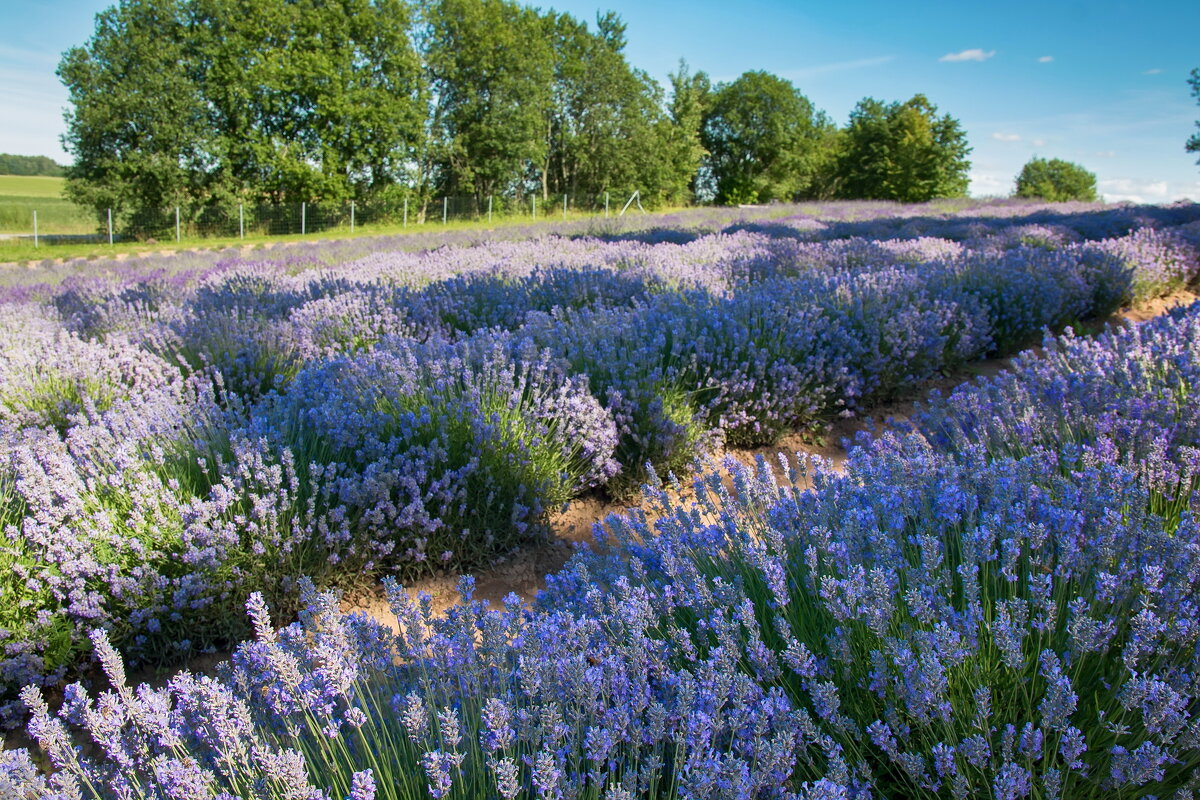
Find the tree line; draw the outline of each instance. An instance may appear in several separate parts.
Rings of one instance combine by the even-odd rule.
[[[189,221],[224,212],[237,204],[409,200],[419,209],[435,197],[451,195],[524,204],[530,197],[626,195],[638,190],[647,205],[865,198],[913,201],[966,194],[969,147],[961,125],[920,94],[904,102],[861,101],[841,128],[788,81],[760,70],[719,85],[682,63],[665,88],[626,60],[626,25],[613,13],[599,14],[593,26],[562,12],[542,11],[504,0],[124,0],[98,15],[92,39],[65,53],[58,70],[72,103],[63,144],[75,160],[67,172],[67,194],[74,202],[127,216],[177,206]]]
[[[65,173],[64,167],[46,156],[34,156],[0,153],[0,175],[62,177]]]

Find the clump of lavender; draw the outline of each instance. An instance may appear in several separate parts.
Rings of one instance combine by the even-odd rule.
[[[311,496],[318,508],[337,509],[346,533],[363,551],[344,553],[360,561],[371,554],[374,566],[407,572],[480,564],[540,531],[547,512],[585,489],[604,484],[617,469],[612,454],[616,436],[613,422],[589,393],[586,380],[569,377],[548,354],[510,336],[486,332],[458,343],[390,338],[371,351],[315,364],[299,373],[283,395],[270,397],[254,412],[253,433],[287,450],[301,472],[301,486],[325,487]]]
[[[1134,300],[1141,301],[1180,289],[1191,283],[1200,273],[1200,249],[1183,237],[1171,231],[1146,227],[1138,229],[1123,237],[1106,239],[1093,245],[1097,250],[1117,258],[1131,273],[1131,293]]]

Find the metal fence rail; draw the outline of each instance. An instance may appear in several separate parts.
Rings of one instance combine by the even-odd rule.
[[[39,223],[37,208],[30,211],[30,230],[7,233],[3,238],[30,241],[37,247],[68,243],[173,242],[216,238],[239,239],[344,232],[353,233],[365,228],[407,228],[413,226],[446,225],[462,221],[491,222],[519,219],[537,220],[584,215],[620,216],[632,210],[643,211],[638,192],[628,197],[573,195],[530,196],[519,200],[509,197],[437,197],[421,201],[410,196],[386,201],[355,201],[336,203],[241,204],[197,209],[173,207],[130,213],[118,208],[102,210],[92,231],[85,223],[64,227]]]

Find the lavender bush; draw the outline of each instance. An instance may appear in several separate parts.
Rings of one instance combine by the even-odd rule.
[[[1184,483],[1174,520],[1160,515],[1152,501],[1158,474],[1128,468],[1119,453],[1139,419],[1151,428],[1187,414],[1188,379],[1200,305],[1158,323],[1087,342],[1053,342],[1046,362],[1028,361],[1012,376],[961,390],[937,410],[942,421],[993,401],[996,413],[1055,387],[1081,402],[1105,393],[1131,424],[1111,430],[1112,447],[1082,448],[1078,439],[1061,439],[1054,415],[1030,416],[1025,452],[901,430],[862,444],[842,476],[797,464],[781,483],[766,465],[737,471],[731,488],[715,475],[697,481],[697,499],[685,504],[658,493],[658,518],[612,518],[610,550],[577,557],[530,610],[511,598],[503,611],[489,611],[469,597],[442,618],[389,583],[399,634],[362,615],[339,613],[336,597],[304,587],[307,608],[297,624],[275,631],[260,595],[247,604],[257,633],[214,678],[180,674],[163,689],[127,687],[120,661],[102,632],[94,640],[115,689],[94,697],[73,685],[56,715],[32,688],[22,696],[34,714],[30,726],[58,770],[46,778],[21,754],[0,760],[0,783],[20,797],[292,797],[315,798],[776,797],[783,798],[1188,796],[1200,778],[1200,725],[1195,718],[1200,570],[1193,492]],[[1162,353],[1154,403],[1138,402],[1146,386],[1105,370],[1125,355],[1148,364]],[[1147,438],[1159,458],[1190,470],[1186,449]],[[85,757],[71,747],[70,726],[92,741],[97,755]]]
[[[1138,209],[1046,208],[1015,204],[908,207],[870,204],[685,215],[662,225],[559,230],[560,235],[412,252],[395,243],[331,243],[243,255],[227,253],[94,266],[94,276],[63,266],[60,284],[7,289],[0,363],[1,614],[0,679],[8,700],[23,682],[52,683],[88,657],[88,629],[102,627],[132,660],[162,662],[239,640],[249,628],[236,612],[248,591],[259,590],[284,618],[295,610],[299,576],[309,575],[321,586],[345,586],[385,570],[405,575],[484,563],[542,529],[547,510],[582,491],[629,494],[653,471],[682,473],[720,441],[753,446],[904,392],[922,380],[986,353],[1004,352],[1052,327],[1190,282],[1196,273],[1195,208]],[[1173,520],[1181,515],[1182,466],[1155,466],[1149,508]],[[1183,465],[1182,445],[1161,458]]]

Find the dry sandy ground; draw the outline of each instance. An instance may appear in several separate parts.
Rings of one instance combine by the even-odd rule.
[[[529,603],[545,585],[545,576],[559,570],[569,558],[578,544],[595,545],[594,529],[611,515],[626,512],[631,506],[588,496],[574,501],[550,519],[551,535],[549,541],[527,547],[486,570],[476,572],[476,597],[497,608],[510,592]],[[847,445],[860,431],[880,431],[889,419],[899,422],[907,421],[917,405],[936,391],[944,395],[960,385],[999,374],[1011,364],[1012,358],[986,360],[967,365],[950,375],[926,383],[909,396],[874,408],[857,418],[838,420],[817,440],[810,434],[791,433],[772,446],[749,449],[731,449],[724,454],[751,465],[762,455],[770,465],[778,464],[780,456],[818,456],[838,471],[843,470],[847,455]],[[1200,297],[1192,291],[1182,291],[1118,313],[1088,326],[1090,330],[1106,326],[1135,324],[1162,315],[1170,309],[1192,303]],[[456,587],[458,575],[446,575],[416,582],[405,588],[413,595],[424,591],[432,597],[435,609],[442,612],[460,599]],[[382,596],[371,594],[346,598],[344,609],[365,611],[394,627],[395,619]],[[1035,346],[1028,349],[1035,352],[1041,349]]]

